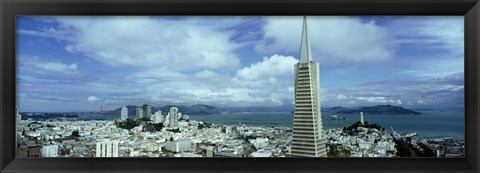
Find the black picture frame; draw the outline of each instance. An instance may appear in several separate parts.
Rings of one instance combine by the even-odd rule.
[[[479,117],[480,96],[478,91],[480,82],[479,70],[480,66],[480,4],[478,0],[201,0],[72,0],[0,0],[1,17],[0,76],[0,169],[2,173],[13,172],[168,172],[325,172],[460,172],[479,172],[480,159],[479,128],[480,124]],[[15,42],[15,17],[19,15],[460,15],[465,17],[465,143],[466,152],[465,158],[312,158],[207,158],[123,158],[119,159],[111,158],[15,158],[15,85],[16,81]]]

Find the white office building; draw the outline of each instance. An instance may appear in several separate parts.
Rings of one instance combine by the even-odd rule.
[[[121,108],[121,120],[126,120],[128,117],[128,110],[125,106]]]
[[[155,112],[153,116],[152,115],[152,119],[153,123],[157,124],[162,122],[163,120],[163,116],[161,110],[160,110],[156,112]]]
[[[169,121],[168,119],[169,123],[168,121],[168,127],[173,128],[178,128],[178,123],[179,117],[178,119],[179,113],[179,111],[177,107],[171,107],[169,112],[168,115]]]
[[[143,118],[143,111],[142,107],[137,107],[136,110],[136,119],[139,119]]]
[[[322,123],[320,106],[320,75],[319,64],[313,61],[309,38],[308,36],[306,16],[303,19],[303,28],[301,42],[301,46],[300,61],[295,66],[295,107],[291,154],[292,157],[326,157],[327,154],[326,149],[326,141],[322,134]]]
[[[52,145],[44,145],[41,150],[42,157],[57,157],[59,152],[59,146],[55,144],[50,144]]]
[[[186,151],[190,151],[192,149],[192,145],[191,141],[187,140],[180,140],[176,141],[168,141],[165,146],[165,150],[173,152],[178,153]]]
[[[119,153],[119,142],[117,141],[113,141],[105,140],[107,141],[97,142],[96,145],[96,157],[118,157]]]

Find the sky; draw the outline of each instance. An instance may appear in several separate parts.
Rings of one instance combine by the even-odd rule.
[[[132,16],[128,17],[74,16],[65,17],[31,16],[18,16],[16,25],[17,51],[17,103],[21,111],[38,112],[93,111],[112,109],[127,105],[141,105],[148,102],[154,106],[206,104],[220,107],[275,106],[292,106],[294,102],[294,65],[299,61],[302,23],[302,16]],[[349,107],[383,105],[387,104],[409,108],[464,108],[464,20],[462,16],[307,16],[309,36],[314,60],[320,64],[320,96],[322,107],[341,106]]]

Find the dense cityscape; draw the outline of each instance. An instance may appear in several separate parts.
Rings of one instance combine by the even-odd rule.
[[[83,120],[61,117],[44,120],[19,120],[18,129],[18,157],[25,157],[289,157],[291,146],[292,129],[288,127],[272,126],[257,127],[242,125],[217,125],[201,121],[191,120],[188,115],[182,115],[180,111],[174,107],[164,116],[161,111],[156,112],[150,116],[143,116],[143,112],[149,112],[149,106],[144,106],[145,110],[140,106],[136,119],[128,119],[126,115],[127,109],[123,109],[117,120]],[[327,139],[327,145],[328,157],[464,157],[463,141],[455,141],[450,137],[420,138],[410,133],[405,134],[389,133],[383,128],[376,124],[366,124],[362,120],[364,116],[359,116],[359,121],[355,124],[345,128],[327,129],[324,134]]]

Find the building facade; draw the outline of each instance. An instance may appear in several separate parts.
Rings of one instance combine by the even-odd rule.
[[[169,112],[168,115],[168,127],[173,128],[178,128],[178,123],[179,117],[178,119],[179,113],[179,111],[177,107],[171,107]]]
[[[143,118],[143,109],[141,107],[137,107],[136,110],[136,119],[140,119]]]
[[[43,157],[57,157],[59,152],[59,146],[55,144],[51,144],[53,145],[44,145],[41,150],[42,156]]]
[[[121,120],[126,120],[128,117],[128,110],[125,106],[121,108]]]
[[[117,141],[112,141],[106,140],[108,141],[97,142],[96,145],[96,157],[118,157],[119,153],[119,142]]]
[[[320,78],[319,64],[313,61],[309,38],[308,39],[308,34],[306,16],[303,19],[303,25],[301,43],[300,61],[295,66],[295,106],[294,121],[292,141],[291,154],[292,157],[327,157],[326,146],[326,141],[322,133],[322,124],[320,104]]]
[[[177,141],[168,141],[165,146],[165,149],[172,152],[179,153],[186,151],[190,151],[192,149],[192,145],[191,141],[185,140],[181,140]]]
[[[161,110],[160,110],[156,112],[155,113],[152,117],[152,119],[153,123],[157,124],[163,121],[163,116]]]
[[[144,104],[143,107],[143,117],[148,118],[152,117],[151,116],[151,109],[153,107],[149,104]]]

